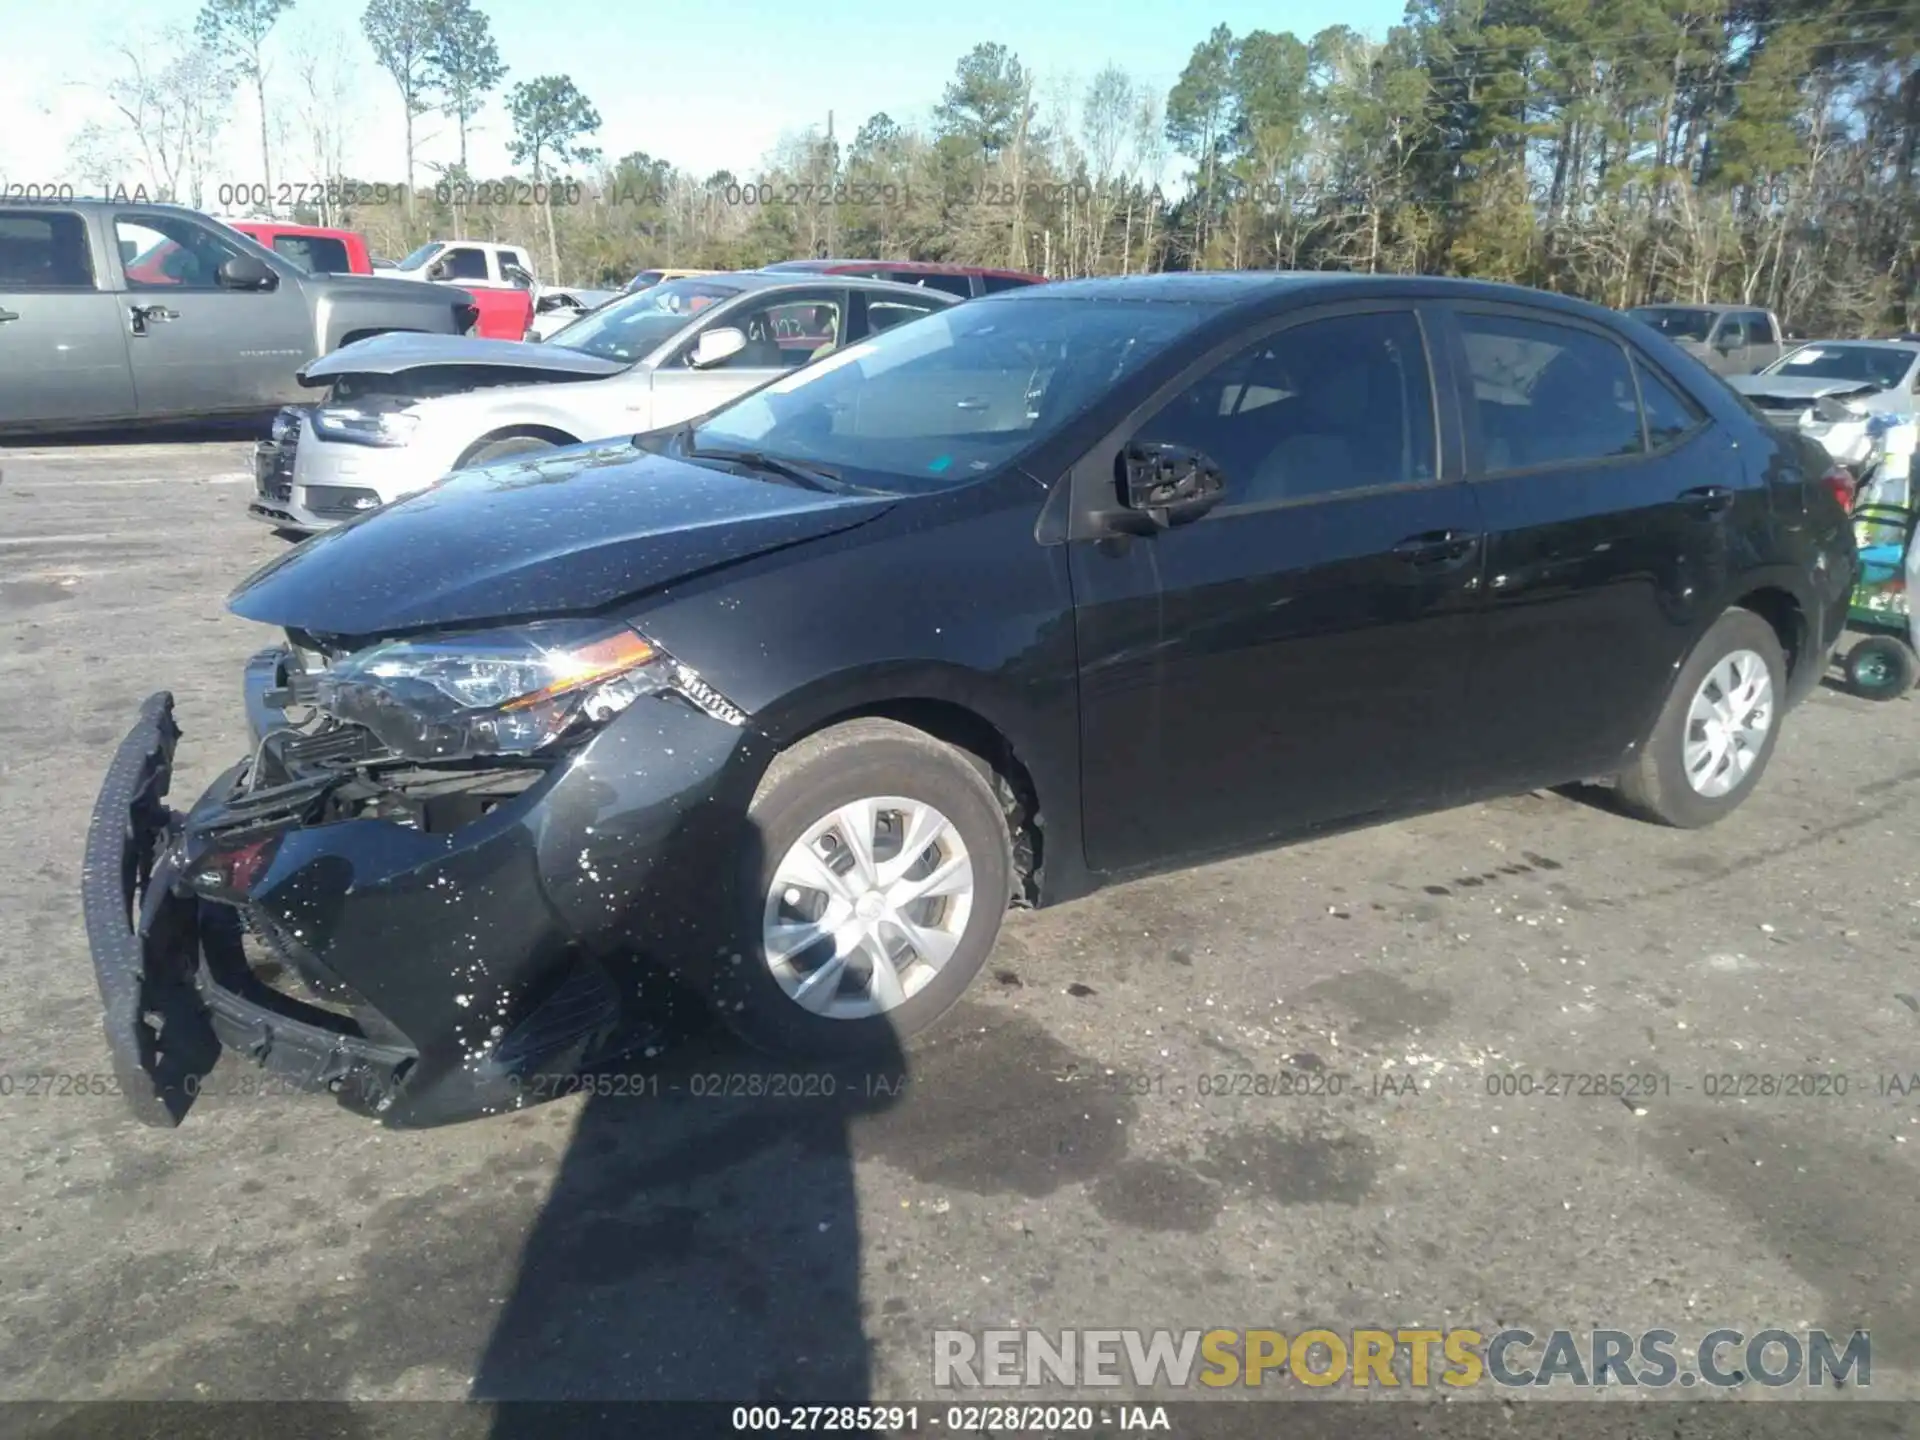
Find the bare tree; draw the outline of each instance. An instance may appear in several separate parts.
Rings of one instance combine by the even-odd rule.
[[[1133,80],[1123,68],[1109,63],[1093,79],[1082,104],[1081,133],[1089,164],[1092,189],[1088,262],[1089,273],[1098,273],[1104,257],[1104,249],[1119,197],[1116,192],[1116,166],[1140,101]]]
[[[214,145],[226,119],[219,63],[209,50],[175,28],[152,40],[125,38],[114,48],[119,73],[105,86],[106,94],[139,153],[148,183],[162,196],[204,207],[204,185],[212,163]]]
[[[289,64],[295,85],[289,125],[309,176],[318,185],[318,210],[324,224],[336,224],[344,208],[334,188],[343,176],[348,137],[360,119],[359,107],[362,79],[346,35],[315,27],[294,37],[289,48]]]

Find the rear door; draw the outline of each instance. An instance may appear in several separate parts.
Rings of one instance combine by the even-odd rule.
[[[280,272],[273,290],[249,291],[226,289],[217,280],[220,265],[244,252],[212,226],[177,212],[126,210],[113,213],[112,223],[118,247],[135,246],[144,259],[121,274],[119,295],[139,413],[146,418],[253,412],[310,399],[293,377],[315,355],[312,313],[290,265]]]
[[[1679,386],[1602,325],[1526,307],[1459,303],[1447,307],[1474,488],[1487,530],[1486,637],[1472,680],[1472,722],[1477,738],[1470,774],[1475,790],[1517,789],[1606,774],[1644,733],[1692,639],[1726,602],[1731,539],[1741,526],[1765,524],[1765,492],[1752,488],[1728,441]]]
[[[1128,871],[1244,847],[1323,826],[1444,802],[1457,785],[1469,672],[1476,639],[1481,548],[1475,498],[1447,454],[1421,315],[1406,303],[1316,309],[1203,361],[1166,391],[1144,420],[1075,469],[1076,510],[1112,506],[1117,446],[1128,441],[1173,443],[1205,452],[1225,473],[1224,500],[1201,518],[1145,536],[1088,535],[1069,544],[1081,686],[1084,833],[1089,862],[1100,871]]]
[[[123,314],[114,298],[99,281],[105,257],[96,250],[86,218],[76,212],[35,206],[0,210],[0,425],[99,421],[130,418],[137,414]]]

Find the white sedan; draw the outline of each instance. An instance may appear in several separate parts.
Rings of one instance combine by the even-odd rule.
[[[329,387],[326,400],[280,411],[271,440],[258,445],[252,517],[289,533],[316,533],[426,487],[454,469],[585,442],[641,433],[693,419],[833,349],[961,302],[929,288],[843,276],[741,272],[668,281],[600,307],[538,344],[394,333],[354,343],[310,364],[300,375],[302,385]]]

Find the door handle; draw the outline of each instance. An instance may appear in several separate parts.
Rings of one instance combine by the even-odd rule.
[[[1425,533],[1407,538],[1391,548],[1394,556],[1414,565],[1432,565],[1458,561],[1471,553],[1481,537],[1477,534],[1448,530]]]
[[[8,309],[0,308],[0,323],[5,323],[11,321],[18,320],[20,317],[18,313]]]
[[[1679,498],[1690,512],[1705,515],[1722,513],[1732,506],[1736,494],[1730,487],[1711,485],[1692,489],[1682,493]]]
[[[129,311],[132,322],[132,332],[136,335],[145,335],[148,324],[178,319],[178,312],[161,305],[156,304],[144,306],[130,306]]]

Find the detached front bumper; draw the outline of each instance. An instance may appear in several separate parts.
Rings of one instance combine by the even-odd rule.
[[[253,760],[229,769],[185,815],[165,807],[178,730],[169,693],[150,697],[116,755],[94,807],[82,883],[87,929],[116,1077],[135,1115],[149,1125],[178,1125],[224,1045],[302,1090],[329,1092],[345,1107],[396,1127],[430,1126],[518,1108],[562,1089],[545,1081],[617,1052],[649,1010],[647,958],[678,959],[665,943],[683,939],[714,902],[720,851],[739,840],[719,816],[744,813],[744,798],[731,794],[745,733],[670,697],[641,703],[527,788],[446,822],[412,825],[370,815],[339,817],[340,781],[309,780],[252,789],[242,782]],[[263,723],[257,692],[270,651],[249,668],[249,719]]]

